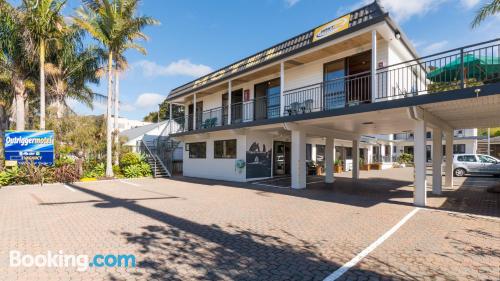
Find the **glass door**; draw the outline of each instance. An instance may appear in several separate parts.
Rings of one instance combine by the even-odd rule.
[[[324,70],[323,103],[324,110],[327,110],[337,108],[344,107],[346,98],[345,97],[345,66],[344,59],[341,59],[324,65]]]

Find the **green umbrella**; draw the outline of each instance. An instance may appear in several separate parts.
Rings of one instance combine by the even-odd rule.
[[[497,77],[500,75],[500,57],[484,56],[477,57],[473,54],[468,54],[463,56],[464,71],[466,79],[474,78],[478,81],[482,81]],[[435,69],[427,74],[428,79],[434,82],[449,82],[463,79],[462,78],[461,58],[458,58],[443,66]]]

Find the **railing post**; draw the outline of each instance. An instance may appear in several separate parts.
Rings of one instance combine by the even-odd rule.
[[[280,64],[280,112],[279,116],[284,116],[285,98],[284,100],[285,81],[285,71],[284,62],[283,60]]]
[[[464,60],[464,49],[462,48],[460,49],[461,65],[461,88],[462,90],[465,86],[465,77]]]
[[[228,82],[228,110],[228,118],[227,122],[229,126],[232,122],[232,87],[232,82],[230,79]]]
[[[169,128],[169,134],[173,133],[172,132],[171,129],[172,131],[172,120],[173,114],[172,109],[173,107],[171,101],[169,104],[169,120],[168,124]]]
[[[196,95],[197,97],[196,93],[194,93],[193,98],[193,122],[192,120],[193,126],[193,130],[196,130],[197,128],[197,105],[196,107],[197,100]]]
[[[371,101],[372,103],[376,101],[377,87],[376,71],[377,67],[377,34],[376,30],[372,30],[372,44],[371,65]]]

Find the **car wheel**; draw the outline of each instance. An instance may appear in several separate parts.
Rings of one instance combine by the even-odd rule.
[[[466,170],[462,168],[458,168],[454,170],[454,175],[457,177],[462,177],[466,174]]]

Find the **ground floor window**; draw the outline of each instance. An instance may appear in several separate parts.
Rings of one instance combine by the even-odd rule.
[[[203,159],[206,158],[206,142],[198,142],[194,143],[187,143],[187,147],[186,147],[189,152],[189,158],[199,159]]]
[[[453,153],[456,154],[461,154],[466,153],[465,144],[454,144],[453,147]]]
[[[312,144],[306,144],[306,160],[308,161],[312,160]]]
[[[237,156],[237,143],[236,139],[231,139],[233,140],[224,140],[214,141],[214,158],[225,159],[235,159]]]
[[[325,145],[318,145],[320,144],[316,145],[316,162],[320,163],[324,162],[325,156]]]

